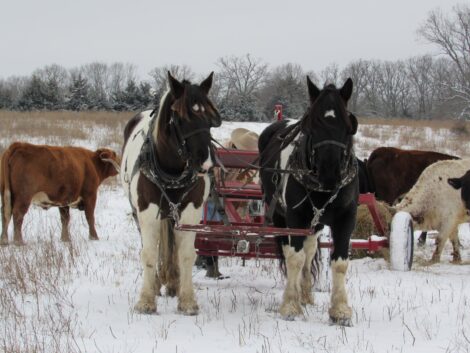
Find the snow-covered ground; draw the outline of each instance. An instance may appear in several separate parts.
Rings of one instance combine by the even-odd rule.
[[[141,246],[139,234],[130,213],[130,208],[120,185],[108,184],[101,186],[96,211],[97,230],[101,240],[92,242],[87,240],[88,230],[83,212],[73,210],[71,226],[72,241],[70,245],[61,243],[59,212],[54,209],[44,211],[33,207],[26,216],[24,227],[26,246],[18,248],[13,246],[0,248],[0,333],[0,350],[8,352],[206,352],[263,352],[470,352],[470,231],[467,224],[461,227],[463,265],[451,265],[451,246],[446,246],[441,264],[430,266],[420,265],[431,256],[434,241],[430,238],[425,248],[417,248],[412,272],[390,272],[386,260],[366,258],[351,261],[347,281],[350,304],[353,308],[353,327],[330,326],[328,318],[329,292],[315,292],[315,305],[306,307],[304,316],[294,321],[284,321],[277,312],[284,286],[284,279],[279,270],[277,262],[271,260],[247,261],[245,267],[237,257],[220,259],[221,270],[230,279],[218,280],[204,278],[205,271],[194,267],[193,275],[200,312],[197,316],[182,316],[176,312],[176,298],[158,297],[158,315],[142,315],[134,312],[133,307],[139,295],[142,274],[139,256]],[[241,126],[260,132],[266,125],[250,123],[236,124],[231,122],[214,131],[214,136],[220,139],[227,138],[234,127]]]

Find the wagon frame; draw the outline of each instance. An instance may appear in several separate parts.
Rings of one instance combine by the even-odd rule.
[[[264,225],[264,215],[241,215],[237,212],[235,202],[257,201],[262,200],[263,196],[260,185],[252,182],[230,181],[224,181],[219,177],[215,183],[213,190],[223,202],[225,214],[225,221],[211,221],[207,203],[205,204],[203,216],[200,224],[196,225],[178,224],[176,229],[184,231],[196,231],[195,247],[198,254],[206,256],[236,256],[244,259],[257,258],[281,258],[281,253],[276,241],[276,236],[310,236],[316,233],[310,229],[301,229],[281,228]],[[350,239],[350,249],[364,249],[370,252],[376,252],[385,248],[390,248],[391,268],[395,270],[407,271],[411,269],[413,257],[413,226],[410,218],[402,215],[393,219],[390,234],[387,239],[384,225],[379,215],[376,200],[374,194],[368,193],[359,195],[359,204],[367,205],[379,235],[370,235],[368,239]],[[224,168],[243,169],[250,169],[258,158],[258,152],[233,149],[217,148],[216,152],[218,161]],[[333,243],[326,237],[320,237],[319,247],[325,249],[332,249]]]

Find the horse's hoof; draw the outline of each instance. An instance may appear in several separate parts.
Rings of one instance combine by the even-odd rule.
[[[8,240],[1,240],[0,242],[0,246],[8,246],[9,244]]]
[[[17,241],[19,240],[15,240],[14,243],[15,246],[25,246],[26,244],[23,240]]]
[[[178,305],[178,310],[181,314],[189,316],[193,316],[198,314],[199,310],[197,303],[193,302],[195,303],[183,305],[180,302]]]
[[[281,316],[284,320],[291,321],[293,321],[296,317],[301,315],[303,314],[303,310],[299,304],[290,303],[290,304],[285,305],[281,305],[279,312]]]
[[[62,237],[59,239],[63,242],[65,242],[69,243],[71,241],[70,238]]]
[[[150,302],[141,300],[139,300],[134,307],[135,311],[142,314],[149,314],[156,313],[156,306],[154,302]]]
[[[351,318],[334,318],[330,316],[330,325],[335,325],[347,327],[353,327]]]

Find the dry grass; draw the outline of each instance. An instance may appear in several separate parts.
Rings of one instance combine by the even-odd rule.
[[[16,112],[0,110],[0,130],[2,133],[2,138],[0,141],[0,154],[10,144],[15,141],[22,141],[58,145],[77,145],[79,142],[89,140],[91,136],[97,146],[115,148],[121,146],[123,141],[123,133],[125,125],[130,118],[135,114],[131,112],[71,112],[67,111],[61,112]]]

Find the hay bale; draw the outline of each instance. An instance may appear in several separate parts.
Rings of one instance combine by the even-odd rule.
[[[368,239],[372,235],[377,235],[378,233],[367,205],[359,205],[357,211],[356,226],[351,238],[355,239]],[[392,218],[396,211],[386,203],[377,200],[377,207],[379,215],[384,225],[385,231],[385,236],[389,237],[390,231],[390,226]],[[379,257],[384,257],[388,260],[388,252],[386,249],[375,254],[370,254],[365,250],[355,250],[352,254],[352,258],[361,258],[366,256]]]

